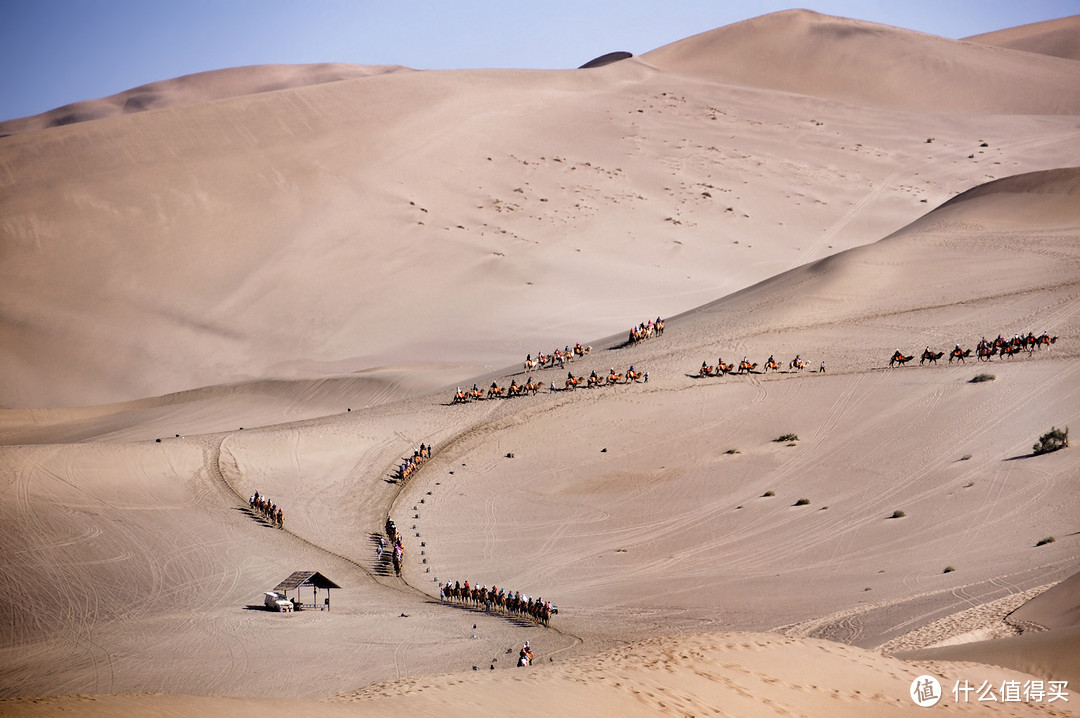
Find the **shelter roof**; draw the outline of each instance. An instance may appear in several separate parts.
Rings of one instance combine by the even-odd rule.
[[[314,586],[321,589],[340,588],[340,586],[317,571],[304,570],[306,571],[296,571],[291,574],[272,590],[279,591],[292,590],[302,586]]]

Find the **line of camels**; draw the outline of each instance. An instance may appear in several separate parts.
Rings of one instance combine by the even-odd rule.
[[[1045,332],[1036,337],[1031,331],[1025,336],[1016,333],[1012,339],[1006,339],[999,334],[992,342],[983,337],[974,350],[977,360],[988,362],[992,357],[1011,358],[1023,351],[1027,351],[1030,355],[1037,349],[1047,348],[1056,343],[1058,336],[1051,336]],[[949,362],[956,360],[961,364],[974,353],[972,349],[962,349],[958,343],[949,353]],[[914,359],[914,355],[905,355],[899,349],[890,357],[889,366],[902,366]],[[927,363],[934,364],[946,353],[932,351],[927,346],[920,358],[920,364]]]
[[[729,374],[740,374],[757,373],[758,362],[749,362],[745,357],[737,363],[726,363],[719,357],[715,365],[710,365],[707,361],[703,361],[697,373],[697,377],[717,377]],[[787,365],[789,371],[800,372],[808,366],[808,362],[797,355]],[[769,370],[781,371],[784,364],[771,356],[764,363],[763,372],[767,374]],[[825,369],[823,361],[817,371],[824,373]]]
[[[489,612],[498,610],[512,616],[528,617],[546,626],[552,615],[558,614],[558,607],[541,598],[528,597],[519,592],[508,592],[495,586],[470,587],[468,580],[463,583],[447,581],[445,585],[440,585],[440,600],[462,603],[467,606],[482,607]]]
[[[531,354],[527,355],[524,365],[524,370],[528,371],[556,367],[564,368],[566,362],[588,355],[592,351],[592,346],[586,346],[576,343],[572,350],[568,345],[562,350],[556,349],[550,354],[546,355],[539,351],[537,358],[533,359]]]
[[[528,394],[534,395],[543,385],[529,377],[525,384],[520,384],[514,379],[508,387],[500,387],[497,381],[493,381],[486,391],[476,384],[470,389],[457,388],[451,402],[453,404],[465,403],[470,401],[521,396]],[[632,364],[625,372],[616,372],[613,367],[606,376],[598,374],[594,369],[588,377],[574,375],[569,371],[563,387],[563,391],[572,391],[581,386],[588,388],[643,382],[647,382],[649,377],[648,372],[635,369]],[[548,390],[559,391],[553,380]]]

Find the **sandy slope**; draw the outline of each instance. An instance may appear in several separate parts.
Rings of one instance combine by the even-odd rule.
[[[359,66],[330,63],[313,65],[272,65],[241,67],[210,71],[147,84],[109,97],[73,103],[35,116],[0,122],[0,137],[121,115],[209,102],[225,98],[280,90],[404,70],[398,66]]]
[[[872,110],[664,72],[634,58],[591,71],[397,73],[81,123],[1,139],[4,396],[14,406],[124,400],[87,409],[12,409],[0,415],[6,443],[0,450],[0,667],[4,714],[254,712],[345,714],[565,713],[586,704],[593,713],[873,715],[919,711],[906,696],[912,677],[927,670],[950,682],[1026,677],[983,664],[907,663],[866,650],[955,612],[1076,575],[1077,454],[1027,455],[1039,433],[1080,420],[1080,165],[1075,117],[919,115]],[[594,347],[571,371],[648,369],[649,383],[451,405],[448,383],[495,365],[478,382],[522,380],[520,357],[579,339]],[[499,585],[552,599],[561,609],[551,628],[437,603],[435,582],[452,579]],[[1060,336],[1052,349],[986,364],[887,367],[888,356],[1030,330]],[[1069,670],[1077,638],[1068,626],[989,650],[955,647],[1042,680]],[[293,570],[312,568],[340,583],[331,611],[280,615],[258,610],[261,594]],[[697,379],[700,363],[798,355],[828,370]],[[406,533],[405,582],[375,560],[374,543],[388,512]],[[254,489],[283,505],[287,532],[267,528],[245,510]],[[626,348],[624,325],[678,310],[663,336]],[[435,444],[436,456],[405,485],[394,481],[392,468],[421,442]],[[1027,610],[1044,618],[1068,612],[1068,583]],[[503,672],[523,639],[533,643],[538,670]],[[228,378],[249,379],[156,399],[137,398]],[[568,370],[544,369],[535,378],[561,383]],[[1040,705],[996,707],[1038,714]]]
[[[986,704],[957,702],[949,692],[956,681],[1026,681],[1030,677],[1014,671],[963,663],[915,665],[826,641],[803,641],[773,635],[719,633],[649,640],[592,657],[539,666],[525,671],[448,675],[384,685],[318,703],[283,700],[243,700],[189,696],[94,696],[0,703],[9,716],[50,716],[69,709],[86,716],[126,715],[181,716],[193,711],[242,716],[279,712],[301,717],[376,716],[404,714],[422,716],[474,716],[512,713],[517,716],[573,715],[586,710],[592,715],[709,715],[766,716],[783,715],[876,716],[925,715],[906,695],[912,680],[928,669],[947,687],[942,701],[933,708],[934,713],[996,715],[1077,715],[1075,702],[1040,705],[1013,703]]]
[[[1073,60],[1080,60],[1080,14],[1074,16],[1020,26],[968,37],[964,41],[1053,56]]]
[[[622,330],[646,317],[679,313],[834,251],[877,240],[966,188],[1002,176],[1080,162],[1080,133],[1072,117],[1017,115],[909,115],[716,82],[707,71],[716,55],[693,40],[703,77],[660,70],[637,58],[593,70],[401,72],[248,95],[24,133],[0,140],[0,232],[6,255],[0,270],[0,404],[9,408],[60,407],[119,402],[229,383],[320,376],[390,365],[447,364],[499,367],[535,352]],[[1005,101],[1066,72],[1024,65],[1029,77],[979,93]],[[1006,51],[966,44],[987,77],[1009,76],[997,64]],[[941,39],[901,34],[928,55],[961,52]],[[968,80],[935,85],[958,97]],[[1066,102],[1072,90],[1048,93]]]
[[[1076,424],[1079,387],[1071,345],[991,366],[882,367],[893,346],[944,345],[955,337],[970,343],[981,333],[1045,326],[1072,337],[1080,324],[1074,170],[1002,182],[950,204],[903,233],[796,270],[670,321],[665,336],[625,350],[596,348],[574,371],[635,363],[651,371],[649,384],[453,407],[446,394],[408,399],[296,425],[152,443],[6,449],[5,499],[0,505],[10,584],[0,595],[18,595],[3,661],[16,664],[5,694],[155,691],[233,695],[317,696],[382,679],[496,664],[526,636],[542,658],[562,658],[627,640],[686,630],[774,628],[870,646],[953,610],[1075,573],[1075,539],[1067,537],[1077,509],[1072,452],[1020,459],[1047,423]],[[554,599],[561,607],[557,634],[434,604],[378,573],[370,538],[389,510],[407,531],[410,556],[405,578],[431,596],[436,576],[497,583]],[[276,618],[242,609],[291,570],[310,565],[345,585],[331,613]],[[707,380],[685,376],[713,354],[791,354],[829,361],[827,375],[786,374]],[[238,508],[255,488],[283,504],[292,535],[261,528]],[[422,440],[435,443],[439,453],[405,488],[387,482],[394,460]],[[328,658],[338,669],[283,678],[271,667],[281,654],[300,665]],[[985,209],[994,193],[1012,206],[1006,221]],[[978,282],[945,282],[959,262]],[[967,379],[989,367],[997,380],[973,386]],[[771,441],[787,431],[801,436],[794,447]],[[1063,537],[1052,545],[1033,546],[1047,532]],[[1018,264],[1015,246],[1022,236],[1026,253]],[[148,632],[171,638],[146,643]]]

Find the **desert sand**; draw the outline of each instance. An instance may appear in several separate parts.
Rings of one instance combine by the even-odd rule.
[[[1072,449],[1032,456],[1039,435],[1080,419],[1080,60],[1060,55],[1054,31],[951,40],[798,10],[755,19],[589,70],[424,72],[398,68],[252,68],[154,83],[152,104],[125,104],[137,91],[89,103],[67,123],[54,114],[0,124],[0,234],[5,252],[0,285],[0,577],[0,710],[9,715],[210,713],[328,715],[442,714],[881,715],[918,713],[907,689],[928,672],[946,689],[938,711],[1077,714],[1077,701],[961,702],[950,691],[955,682],[1078,680],[1080,460]],[[549,625],[439,602],[438,583],[464,580],[542,596],[560,607]],[[544,388],[535,395],[452,404],[454,387],[525,381],[524,358],[578,342],[592,350],[564,367],[530,372]],[[303,568],[335,580],[331,611],[265,612],[261,593]],[[1010,358],[919,363],[920,353],[1031,331],[1056,336],[1055,344]],[[406,562],[400,579],[374,553],[387,515],[405,532]],[[649,381],[561,392],[567,374],[624,372],[633,364]],[[285,531],[263,524],[247,508],[256,489],[284,507]],[[405,482],[394,469],[423,441],[435,454]],[[751,374],[698,377],[716,359],[757,363]],[[627,329],[662,316],[664,335],[628,345]],[[538,665],[508,672],[523,640],[531,642]],[[896,349],[916,359],[890,367]]]

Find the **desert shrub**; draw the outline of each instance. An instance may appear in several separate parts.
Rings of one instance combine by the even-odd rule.
[[[767,490],[763,495],[763,497],[771,497],[775,496],[775,492],[771,490]]]
[[[802,506],[807,505],[811,502],[808,498],[801,498],[796,501],[794,505],[797,506]]]
[[[1068,447],[1068,427],[1063,430],[1053,427],[1050,431],[1040,437],[1039,442],[1033,445],[1033,454],[1038,455],[1052,452],[1064,448]]]
[[[1052,536],[1048,536],[1040,540],[1036,543],[1036,546],[1042,546],[1051,543],[1055,542],[1056,538]]]
[[[943,573],[947,573],[954,572],[956,569],[952,566],[946,566],[943,571]]]
[[[773,441],[776,442],[793,442],[798,441],[799,437],[793,433],[789,433],[780,436]]]
[[[905,512],[901,510],[895,510],[891,516],[890,518],[902,518],[906,516]]]
[[[973,377],[968,383],[981,383],[995,380],[996,376],[992,374],[984,373],[980,373]]]
[[[724,453],[731,455],[739,454],[741,452],[737,449],[731,448],[733,449],[729,449]]]
[[[969,454],[965,454],[958,460],[962,461],[966,461],[971,459],[973,455]]]

